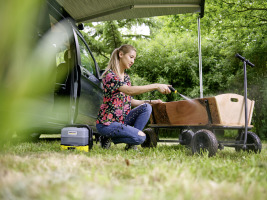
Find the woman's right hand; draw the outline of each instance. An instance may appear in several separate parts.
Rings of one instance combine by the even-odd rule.
[[[170,86],[172,85],[162,84],[157,84],[157,89],[160,93],[165,94],[170,94],[171,93],[171,89],[170,91],[169,86]]]

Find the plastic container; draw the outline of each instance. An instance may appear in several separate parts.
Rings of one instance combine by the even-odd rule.
[[[61,145],[70,146],[84,146],[89,145],[89,132],[87,128],[79,127],[66,127],[61,130]]]

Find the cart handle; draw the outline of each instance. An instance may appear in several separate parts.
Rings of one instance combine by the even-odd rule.
[[[244,62],[245,62],[252,67],[255,67],[255,65],[248,60],[247,60],[239,54],[237,53],[235,56]]]

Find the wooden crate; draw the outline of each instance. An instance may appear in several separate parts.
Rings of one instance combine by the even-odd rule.
[[[188,126],[186,125],[195,126],[202,126],[209,125],[209,120],[205,100],[208,100],[209,107],[212,121],[212,125],[219,126],[245,126],[245,116],[244,101],[244,97],[240,95],[229,93],[231,94],[224,94],[211,97],[188,100],[177,101],[158,104],[153,105],[153,115],[151,115],[151,123],[161,125],[171,125]],[[251,120],[253,112],[254,105],[254,101],[247,99],[248,125],[251,126]]]

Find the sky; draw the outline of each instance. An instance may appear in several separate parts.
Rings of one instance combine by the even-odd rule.
[[[136,26],[132,27],[132,29],[130,30],[126,28],[121,28],[120,30],[122,34],[135,34],[150,35],[150,31],[149,27],[144,24],[140,25],[142,26]],[[88,32],[87,33],[90,31],[90,27],[85,27],[84,32]],[[93,22],[93,25],[95,25],[100,22]]]

